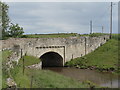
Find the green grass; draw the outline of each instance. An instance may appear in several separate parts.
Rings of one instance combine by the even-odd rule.
[[[89,87],[88,85],[81,83],[68,77],[63,76],[51,71],[47,70],[37,70],[27,69],[26,67],[25,72],[23,76],[23,62],[21,58],[19,62],[19,63],[15,68],[10,71],[11,76],[13,77],[18,86],[18,87],[23,88],[30,88],[31,82],[31,76],[33,76],[33,88],[84,88]],[[85,68],[90,66],[94,66],[101,69],[108,69],[112,68],[117,69],[118,61],[118,44],[119,36],[115,34],[113,35],[113,39],[109,40],[107,43],[100,47],[98,49],[91,53],[87,55],[80,58],[76,58],[76,59],[71,61],[66,64],[69,66],[78,66],[82,68]],[[3,66],[3,70],[2,77],[3,75],[2,82],[2,87],[5,88],[7,87],[6,83],[6,79],[9,75],[9,73],[7,72],[5,72],[6,67],[5,62],[7,62],[7,57],[10,56],[11,52],[9,51],[3,51],[2,54]],[[30,56],[24,56],[25,64],[25,66],[27,66],[41,62],[40,61],[40,60],[34,57]]]
[[[120,40],[120,34],[112,34],[112,38],[116,40]]]
[[[2,88],[6,88],[7,87],[6,83],[6,79],[9,77],[9,73],[5,70],[7,69],[6,63],[8,59],[7,59],[11,54],[12,52],[7,50],[6,51],[2,51]]]
[[[33,56],[24,56],[24,60],[25,66],[27,66],[35,64],[40,63],[41,60],[40,59]],[[19,63],[23,64],[23,58],[21,58]]]
[[[90,34],[79,34],[79,36],[85,36],[96,37],[105,35],[109,35],[106,33],[94,33]]]
[[[67,66],[73,66],[71,67],[76,66],[82,68],[88,68],[92,66],[99,70],[113,70],[118,71],[118,43],[120,43],[120,41],[118,39],[119,36],[117,35],[113,35],[113,38],[106,43],[105,44],[94,51],[82,57],[78,58],[75,59],[66,63]]]
[[[63,76],[57,73],[47,70],[42,70],[38,72],[37,70],[36,73],[34,76],[34,83],[35,87],[44,88],[44,87],[47,88],[83,88],[88,87],[88,86],[79,82],[68,77]]]
[[[23,70],[22,65],[19,64],[18,66],[14,66],[16,67],[10,71],[12,76],[14,80],[17,84],[17,86],[19,86],[21,88],[26,88],[30,87],[30,79],[27,74],[26,76],[27,71],[28,72],[25,68],[25,72],[23,76]]]
[[[76,37],[85,36],[96,37],[104,35],[108,35],[109,34],[101,33],[96,33],[88,34],[84,34],[70,33],[57,33],[59,34],[55,33],[57,34],[33,34],[27,35],[23,35],[23,37],[28,38],[65,38],[69,37],[78,36]]]
[[[3,65],[7,60],[7,58],[11,55],[11,51],[5,50],[6,51],[2,51],[2,59]]]
[[[78,34],[76,33],[57,33],[55,34],[35,34],[23,35],[22,38],[64,38],[68,37],[75,36]]]
[[[2,89],[2,52],[0,50],[0,90]]]
[[[15,76],[15,80],[18,84],[18,87],[22,88],[27,87],[25,88],[30,88],[31,86],[31,82],[32,78],[31,78],[33,75],[33,83],[32,88],[83,88],[88,87],[87,85],[80,83],[77,81],[67,77],[61,75],[51,71],[43,70],[38,70],[26,69],[25,73],[23,76],[22,72],[20,72]]]
[[[14,66],[14,69],[12,69],[11,68],[10,73],[12,77],[20,88],[30,88],[31,86],[31,76],[33,76],[33,86],[31,87],[36,88],[81,88],[90,87],[86,84],[83,84],[77,81],[72,79],[56,73],[48,70],[39,70],[29,69],[25,68],[25,71],[23,75],[23,59],[20,59],[19,64]],[[41,60],[37,58],[32,56],[24,56],[24,60],[25,66],[27,66],[41,62],[39,61]],[[4,69],[7,67],[4,67],[5,65],[6,60],[7,62],[7,57],[10,56],[11,52],[9,51],[4,51],[2,52],[3,54],[2,53],[3,61],[3,68]],[[6,79],[9,77],[8,72],[6,72],[3,70],[3,74],[2,73],[3,78],[3,82],[1,83],[3,83],[2,87],[5,88],[7,87],[6,83]]]
[[[21,65],[21,67],[23,62],[22,62],[22,58],[19,63],[21,63],[18,65],[18,67],[15,67],[15,69],[11,70],[11,72],[8,72],[6,70],[7,69],[6,63],[8,59],[7,58],[13,53],[11,51],[6,50],[2,52],[2,88],[6,88],[8,86],[6,85],[6,80],[9,77],[13,76],[17,74],[17,75],[20,75],[18,79],[20,79],[21,81],[23,81],[27,79],[27,76],[26,77],[21,77],[21,73],[22,73],[22,68],[19,68],[19,65]],[[33,57],[33,56],[24,56],[24,59],[25,59],[25,66],[29,66],[30,65],[36,64],[40,62],[40,59]],[[15,70],[15,71],[14,71]],[[21,79],[20,78],[21,78]]]
[[[91,37],[96,37],[105,35],[109,35],[106,33],[93,33],[88,35]]]
[[[52,34],[29,34],[20,36],[19,38],[62,38],[75,37],[88,36],[92,37],[96,37],[104,35],[109,35],[106,33],[99,33],[85,34],[71,33],[54,33]],[[7,39],[10,37],[6,38]]]
[[[11,70],[11,73],[14,79],[18,86],[18,87],[23,88],[30,88],[31,86],[31,76],[33,76],[33,86],[31,87],[36,88],[84,88],[89,86],[87,84],[83,84],[77,81],[70,78],[66,77],[62,75],[60,75],[54,72],[47,70],[38,70],[25,68],[25,71],[23,75],[23,68],[22,59],[21,59],[18,66],[15,66],[15,68]],[[30,64],[26,63],[30,61],[31,62],[30,59],[24,59],[28,61],[25,61],[25,65],[29,65],[31,64],[30,62]],[[31,56],[29,57],[28,55],[27,58],[30,58]],[[33,60],[37,58],[33,58],[32,60]]]

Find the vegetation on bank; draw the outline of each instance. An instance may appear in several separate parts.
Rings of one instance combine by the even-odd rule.
[[[39,70],[29,69],[25,69],[25,71],[24,76],[22,72],[22,67],[16,67],[19,69],[15,70],[12,72],[17,74],[13,74],[15,76],[13,77],[16,82],[17,83],[19,88],[25,88],[23,87],[28,88],[85,88],[89,87],[85,84],[80,83],[77,81],[72,79],[59,74],[48,70]],[[17,70],[20,72],[17,73],[16,72]],[[32,86],[31,84],[32,82]]]
[[[79,83],[79,82],[70,78],[66,77],[62,75],[60,75],[54,72],[47,70],[38,70],[26,68],[25,69],[23,74],[23,60],[24,59],[20,59],[19,64],[15,66],[15,68],[11,70],[11,73],[13,77],[19,88],[25,88],[23,87],[28,88],[82,88],[89,87],[85,84]],[[36,58],[31,56],[27,56],[24,58],[25,62],[24,61],[26,67],[27,66],[32,65],[38,63],[38,60],[34,61]],[[35,62],[30,62],[33,61]],[[31,84],[32,82],[32,86]],[[40,60],[39,61],[40,63]]]
[[[105,33],[99,33],[85,34],[71,33],[55,33],[53,34],[30,34],[21,36],[21,38],[61,38],[74,37],[78,37],[85,36],[96,37],[104,35],[109,35]]]
[[[119,60],[118,56],[120,56],[120,53],[117,52],[120,52],[120,49],[118,48],[119,44],[117,43],[120,43],[120,35],[116,34],[113,34],[112,37],[112,39],[111,39],[106,43],[102,46],[98,48],[94,51],[82,57],[78,58],[77,58],[66,63],[66,66],[75,67],[81,68],[84,69],[88,69],[86,68],[92,69],[96,69],[100,71],[109,71],[120,72],[120,68],[117,67],[119,67],[118,58]]]
[[[51,71],[47,70],[37,70],[25,68],[24,73],[23,75],[23,59],[20,59],[19,64],[14,66],[14,69],[11,69],[8,73],[6,70],[7,68],[6,63],[8,59],[12,52],[7,50],[2,52],[3,63],[1,64],[3,65],[2,70],[3,70],[2,77],[3,75],[2,82],[2,87],[5,88],[7,87],[6,83],[6,79],[9,77],[13,78],[17,84],[18,87],[23,88],[59,88],[83,88],[95,86],[91,83],[87,81],[88,82],[85,82],[81,83],[77,81],[67,77],[63,76]],[[84,68],[96,69],[100,71],[112,71],[119,72],[118,65],[118,58],[119,54],[118,51],[120,51],[118,48],[118,43],[120,43],[120,36],[116,34],[113,34],[112,39],[110,40],[102,46],[97,49],[91,53],[90,53],[87,55],[80,58],[77,58],[71,61],[66,63],[67,66],[69,66],[81,68],[86,69]],[[27,66],[35,64],[40,62],[40,60],[32,56],[24,56],[24,65]],[[32,80],[32,84],[31,86],[31,82]],[[87,83],[89,84],[86,84]]]
[[[77,36],[77,33],[56,33],[52,34],[33,34],[23,35],[22,38],[59,38],[72,37]]]
[[[110,35],[107,33],[91,33],[93,34],[88,34],[88,36],[93,37],[97,37],[105,35]]]
[[[6,50],[1,52],[2,53],[2,88],[6,88],[7,87],[7,84],[6,84],[7,83],[6,80],[7,80],[7,78],[9,78],[9,77],[12,78],[13,74],[14,74],[11,69],[11,71],[8,71],[8,66],[6,64],[8,62],[8,57],[10,57],[11,54],[12,54],[12,51]],[[34,57],[31,56],[24,56],[24,59],[25,59],[25,66],[33,65],[32,65],[40,62],[40,60]],[[16,71],[13,72],[16,72],[16,73],[20,71],[17,71],[17,68],[15,69]],[[22,64],[23,63],[22,60],[20,60]],[[13,62],[15,66],[17,64]],[[14,69],[13,70],[14,70]]]
[[[1,70],[2,66],[2,52],[0,50],[0,90],[2,89],[2,68]]]
[[[22,58],[20,59],[19,63],[22,64],[23,64],[23,59],[24,57],[24,65],[27,66],[35,64],[40,63],[40,59],[33,56],[25,56]]]
[[[68,77],[66,77],[62,75],[60,75],[54,72],[47,70],[38,70],[26,68],[24,70],[24,74],[23,71],[23,58],[21,59],[20,60],[18,65],[15,65],[14,63],[14,69],[11,69],[10,72],[6,72],[7,67],[6,67],[5,63],[7,62],[7,58],[11,55],[12,52],[7,50],[2,52],[3,62],[3,70],[2,68],[3,72],[2,74],[3,78],[2,83],[3,81],[2,86],[3,88],[7,88],[8,87],[6,83],[6,79],[10,77],[11,79],[12,77],[17,84],[17,87],[20,88],[32,88],[30,87],[35,88],[85,88],[89,87],[89,85],[85,83],[81,83]],[[35,64],[40,62],[40,60],[35,57],[31,56],[24,56],[24,65],[27,66]],[[32,86],[31,84],[32,81]]]
[[[7,87],[6,80],[9,76],[10,78],[10,74],[7,70],[7,68],[8,68],[6,64],[9,56],[10,56],[12,52],[7,50],[5,51],[0,52],[2,53],[2,87],[5,88]]]

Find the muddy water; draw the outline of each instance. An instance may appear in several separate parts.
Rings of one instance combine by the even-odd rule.
[[[49,70],[56,72],[65,76],[67,76],[77,80],[81,82],[84,81],[88,80],[95,83],[100,86],[114,88],[118,88],[118,76],[116,75],[114,75],[110,73],[103,73],[92,70],[84,69],[71,68],[65,67],[47,67],[42,69]]]

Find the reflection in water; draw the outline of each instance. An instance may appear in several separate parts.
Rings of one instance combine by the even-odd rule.
[[[117,88],[118,86],[118,76],[116,75],[110,74],[112,73],[107,73],[97,72],[93,70],[83,69],[72,68],[62,67],[44,67],[46,68],[42,68],[46,70],[51,70],[58,73],[63,75],[68,76],[82,82],[83,81],[84,81],[88,80],[97,84],[101,86],[113,88]]]

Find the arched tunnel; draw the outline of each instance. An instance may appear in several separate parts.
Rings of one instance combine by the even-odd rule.
[[[62,56],[55,52],[48,52],[44,54],[39,58],[42,60],[42,67],[59,67],[63,66],[63,60]]]

